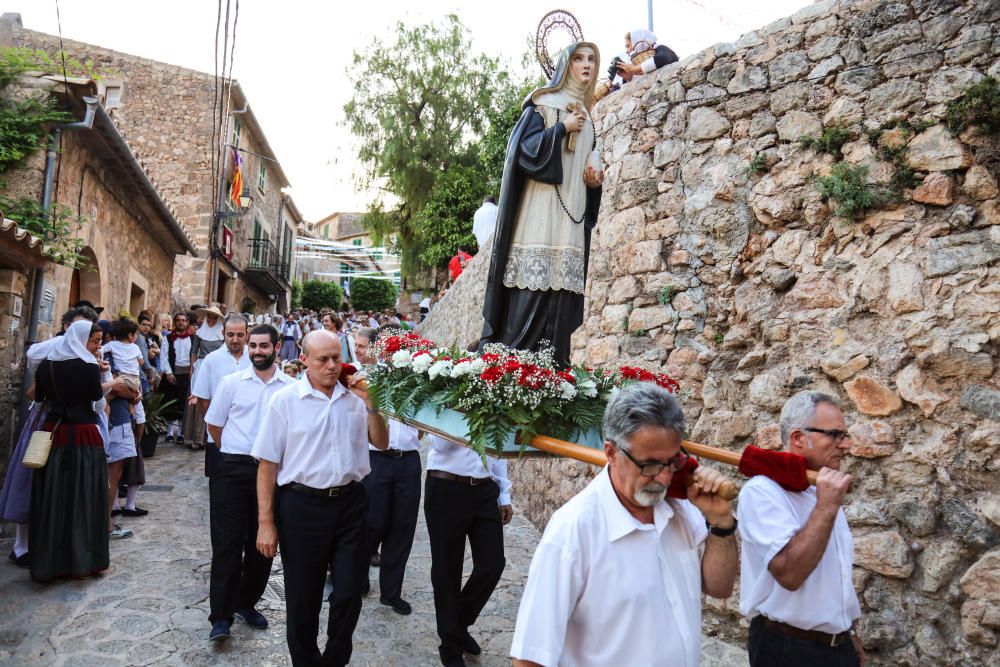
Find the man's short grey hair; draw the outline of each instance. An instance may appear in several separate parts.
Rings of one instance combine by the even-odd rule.
[[[604,438],[611,441],[621,448],[635,432],[646,426],[663,427],[674,431],[680,438],[684,438],[685,430],[683,413],[675,398],[663,388],[649,382],[638,382],[628,386],[620,391],[609,401],[604,414],[603,431]]]
[[[782,445],[788,448],[791,430],[804,428],[812,426],[818,405],[822,403],[830,404],[839,409],[840,405],[837,399],[830,395],[819,391],[806,390],[797,393],[784,404],[780,416],[780,434]]]
[[[223,330],[224,332],[228,324],[241,324],[246,327],[248,327],[247,319],[241,314],[237,312],[231,312],[224,317],[223,324]]]
[[[369,344],[374,343],[378,336],[378,329],[367,327],[358,330],[355,335],[365,338]]]

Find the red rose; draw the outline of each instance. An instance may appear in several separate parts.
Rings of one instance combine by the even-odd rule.
[[[486,363],[490,364],[494,363],[499,360],[499,355],[492,353],[487,353],[482,355],[481,354],[481,359]]]
[[[571,372],[567,371],[561,371],[555,374],[563,380],[571,384],[575,385],[576,381],[575,376]]]
[[[504,374],[503,368],[492,366],[484,371],[479,377],[490,385],[500,380]]]
[[[628,379],[639,379],[640,375],[640,369],[635,367],[626,366],[620,368],[620,372],[622,376]]]

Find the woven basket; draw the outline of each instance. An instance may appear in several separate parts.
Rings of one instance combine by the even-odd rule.
[[[46,464],[51,449],[54,432],[42,431],[34,431],[31,435],[25,453],[22,464],[29,468],[36,469],[43,468]]]
[[[655,56],[655,49],[650,49],[632,56],[631,55],[631,60],[634,65],[640,65],[647,60]]]

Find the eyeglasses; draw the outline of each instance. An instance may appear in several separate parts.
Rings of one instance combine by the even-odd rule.
[[[829,429],[823,429],[808,427],[800,430],[823,434],[833,438],[835,444],[839,444],[844,440],[850,437],[849,433],[843,430]]]
[[[626,448],[619,445],[619,450],[634,464],[640,469],[640,474],[645,477],[654,477],[661,473],[665,468],[669,468],[674,474],[685,467],[690,457],[683,449],[676,455],[666,462],[641,462],[635,459]]]

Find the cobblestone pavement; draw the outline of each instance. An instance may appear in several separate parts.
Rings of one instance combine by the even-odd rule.
[[[207,481],[202,475],[202,455],[161,443],[155,458],[146,462],[148,484],[140,494],[139,505],[150,509],[150,516],[122,521],[136,532],[133,538],[111,543],[111,569],[100,578],[43,585],[31,582],[26,571],[4,562],[0,567],[0,665],[70,667],[132,665],[290,665],[284,635],[285,620],[280,560],[276,560],[268,589],[259,607],[271,623],[269,630],[257,631],[237,620],[230,640],[220,646],[207,642],[208,586],[210,560]],[[431,584],[429,547],[422,513],[402,595],[413,605],[414,613],[403,618],[378,602],[377,570],[371,569],[373,590],[367,597],[355,636],[353,665],[438,665]],[[510,665],[507,655],[523,585],[539,531],[517,514],[505,531],[507,567],[497,589],[473,630],[484,650],[479,659],[470,658],[468,663],[489,666]],[[740,649],[706,637],[702,664],[711,667],[746,666],[745,653]],[[9,554],[11,538],[0,539],[0,553]],[[325,608],[320,630],[325,628]]]

